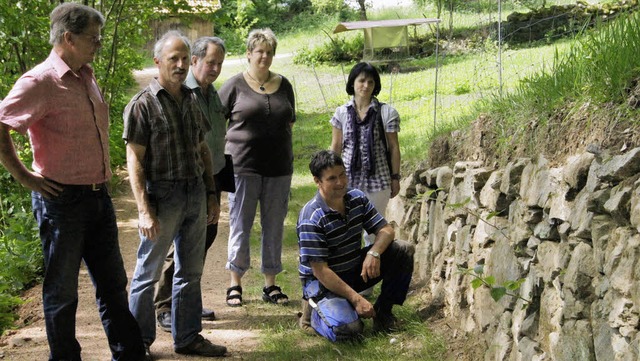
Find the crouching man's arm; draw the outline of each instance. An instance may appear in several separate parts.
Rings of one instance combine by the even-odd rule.
[[[393,228],[390,224],[387,224],[375,233],[376,235],[374,242],[363,263],[361,276],[365,283],[369,280],[380,276],[380,265],[381,267],[380,259],[380,255],[385,252],[389,245],[394,241],[395,235]]]
[[[360,317],[365,318],[370,318],[375,316],[375,312],[372,304],[354,290],[338,276],[335,272],[331,270],[326,262],[311,262],[311,266],[314,275],[324,287],[333,293],[348,300],[353,306]]]

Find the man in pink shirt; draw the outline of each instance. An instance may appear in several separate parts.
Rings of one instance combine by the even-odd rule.
[[[32,191],[32,203],[42,242],[45,266],[43,286],[43,302],[50,353],[49,360],[81,360],[81,348],[75,336],[75,316],[78,300],[77,288],[80,263],[84,260],[96,289],[96,299],[112,355],[113,360],[140,360],[147,359],[139,327],[129,310],[126,291],[127,279],[118,243],[118,230],[113,206],[106,185],[111,177],[109,157],[109,113],[89,63],[94,60],[96,52],[101,46],[101,30],[104,24],[104,16],[95,9],[75,3],[62,3],[51,12],[50,42],[53,48],[48,58],[20,78],[0,105],[0,163],[25,187]],[[30,171],[19,159],[10,135],[10,130],[29,134],[34,160]]]

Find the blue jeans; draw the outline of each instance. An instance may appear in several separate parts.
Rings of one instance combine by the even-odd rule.
[[[171,245],[164,262],[162,272],[159,280],[154,302],[157,316],[162,313],[171,311],[172,282],[174,271],[174,250]],[[218,223],[213,224],[208,224],[206,229],[205,246],[204,257],[206,262],[206,255],[208,250],[214,242],[217,235],[218,227]],[[214,180],[216,184],[216,196],[219,207],[221,200],[220,184],[218,175],[214,175]]]
[[[155,285],[160,277],[164,260],[172,243],[174,247],[175,270],[173,276],[172,301],[172,331],[175,348],[186,346],[201,332],[201,277],[203,268],[206,224],[206,195],[204,183],[200,177],[188,180],[148,182],[147,191],[152,208],[156,210],[156,215],[159,222],[160,232],[156,240],[151,240],[141,235],[141,241],[138,251],[136,266],[130,289],[130,309],[140,325],[143,340],[147,346],[155,342],[156,334],[154,300]]]
[[[250,232],[254,222],[258,204],[260,204],[260,223],[262,228],[261,241],[261,270],[263,274],[275,275],[282,271],[281,257],[284,223],[287,212],[292,176],[270,177],[264,177],[256,175],[235,175],[236,193],[228,193],[229,209],[229,221],[230,227],[228,245],[228,261],[225,268],[242,275],[250,268]]]
[[[43,285],[43,303],[47,334],[50,350],[50,360],[81,360],[81,348],[75,336],[75,317],[78,301],[78,278],[80,262],[84,261],[96,291],[96,299],[101,318],[108,340],[113,360],[139,360],[145,355],[139,328],[128,307],[126,286],[127,279],[119,247],[117,223],[111,199],[106,188],[95,192],[84,186],[63,186],[63,190],[56,199],[46,200],[40,193],[32,192],[32,200],[33,212],[39,227],[43,250],[45,266],[45,273]]]

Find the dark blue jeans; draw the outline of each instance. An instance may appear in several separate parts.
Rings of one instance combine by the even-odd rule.
[[[102,322],[114,360],[141,360],[144,356],[144,347],[138,325],[129,310],[126,291],[127,279],[119,247],[117,223],[111,199],[106,189],[95,191],[83,186],[66,186],[58,197],[48,200],[42,197],[40,193],[32,192],[32,203],[34,215],[38,224],[44,253],[45,273],[43,285],[43,303],[47,335],[50,348],[50,360],[81,360],[81,348],[75,336],[75,319],[78,300],[78,278],[80,262],[84,261],[96,291],[96,301]]]

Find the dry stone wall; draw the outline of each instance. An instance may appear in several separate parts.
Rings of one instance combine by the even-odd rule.
[[[598,360],[640,360],[640,147],[611,158],[598,152],[581,154],[570,158],[562,166],[554,167],[545,159],[519,159],[500,169],[489,168],[478,162],[458,162],[453,166],[419,171],[402,181],[400,196],[391,200],[386,217],[396,224],[397,236],[416,243],[415,280],[422,285],[429,301],[425,308],[446,318],[457,334],[485,340],[484,360]],[[508,295],[495,302],[486,287],[471,288],[472,276],[459,271],[461,267],[469,269],[484,264],[484,275],[495,277],[496,283],[525,279],[517,293],[530,303]]]

